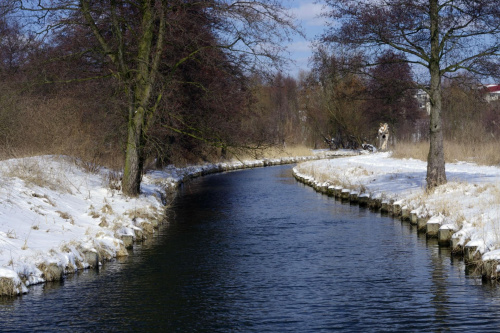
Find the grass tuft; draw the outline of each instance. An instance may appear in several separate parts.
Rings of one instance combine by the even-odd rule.
[[[2,277],[0,277],[0,295],[13,296],[17,295],[17,288],[13,280],[13,279]]]
[[[62,278],[63,271],[56,263],[52,263],[46,264],[47,263],[43,263],[37,266],[39,270],[42,271],[42,275],[46,281],[54,281],[61,280]]]
[[[90,205],[88,213],[92,218],[99,218],[101,215],[96,211],[94,206],[92,205]]]
[[[110,204],[109,206],[109,203],[106,203],[101,209],[100,211],[104,214],[113,214],[113,210]]]
[[[48,168],[46,163],[40,159],[34,158],[26,158],[24,159],[20,159],[10,164],[4,172],[5,176],[10,177],[15,177],[21,179],[29,186],[38,186],[65,193],[71,193],[71,191],[66,180],[60,176],[65,174],[63,170],[55,170],[52,168]],[[54,205],[49,199],[49,204]],[[36,193],[34,196],[37,197]]]
[[[67,220],[72,220],[72,218],[70,214],[66,212],[58,211],[55,212],[58,213],[61,218]]]
[[[13,239],[17,239],[17,236],[14,229],[9,229],[6,234],[8,238]]]

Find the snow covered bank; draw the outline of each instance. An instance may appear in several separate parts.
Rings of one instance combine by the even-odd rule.
[[[29,285],[60,279],[65,275],[83,269],[100,265],[103,261],[128,254],[127,249],[134,242],[150,237],[163,221],[167,200],[165,194],[173,190],[185,180],[211,173],[247,168],[282,164],[341,155],[354,155],[359,153],[350,151],[331,152],[318,150],[314,156],[244,161],[178,168],[171,166],[159,171],[148,172],[143,179],[140,196],[136,198],[125,197],[120,190],[120,175],[108,170],[80,162],[68,157],[43,156],[0,161],[0,295],[13,295],[27,292]]]
[[[0,162],[0,294],[14,294],[27,292],[27,286],[46,281],[59,279],[65,274],[98,265],[101,261],[128,254],[125,248],[134,239],[147,237],[146,229],[150,231],[162,221],[164,211],[159,190],[152,187],[146,188],[145,194],[135,198],[129,198],[122,195],[118,189],[119,177],[108,170],[96,169],[91,172],[68,157],[44,156],[9,160]]]
[[[354,195],[376,198],[381,208],[383,203],[395,204],[400,210],[397,214],[411,212],[415,223],[423,224],[429,235],[436,236],[435,232],[449,233],[452,238],[451,245],[455,251],[463,251],[469,261],[478,260],[480,265],[491,268],[484,275],[496,277],[500,269],[497,265],[500,261],[500,168],[496,167],[480,166],[468,163],[455,163],[446,165],[448,184],[439,187],[430,193],[425,192],[426,163],[418,160],[406,159],[402,160],[390,158],[390,153],[378,153],[367,155],[301,163],[293,169],[296,176],[320,189],[343,190]]]
[[[184,168],[177,168],[172,165],[168,166],[160,171],[151,171],[145,176],[143,184],[154,184],[168,187],[169,188],[176,187],[181,184],[186,180],[213,173],[224,172],[234,170],[239,170],[249,168],[262,167],[295,163],[313,160],[319,160],[342,156],[357,156],[361,152],[350,150],[338,150],[334,151],[326,150],[314,150],[312,155],[308,156],[290,157],[286,157],[270,159],[260,159],[218,163],[216,164],[209,164],[189,166]]]

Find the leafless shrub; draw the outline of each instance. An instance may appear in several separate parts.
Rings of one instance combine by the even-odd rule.
[[[111,190],[120,191],[121,189],[121,173],[119,172],[113,171],[109,171],[106,175],[105,179],[105,183],[104,185]]]
[[[0,120],[0,158],[17,158],[38,155],[66,155],[75,157],[86,170],[92,172],[101,166],[105,166],[116,169],[121,168],[123,156],[120,139],[122,135],[120,125],[121,120],[114,111],[119,107],[117,101],[113,99],[110,92],[114,88],[96,80],[92,82],[75,84],[68,86],[47,86],[44,91],[33,90],[28,93],[24,92],[21,99],[15,87],[7,86],[5,82],[0,82],[2,93]],[[65,70],[59,65],[57,71]]]
[[[87,172],[92,174],[96,174],[100,171],[101,167],[95,160],[96,159],[88,160],[84,160],[77,158],[79,159],[75,159],[75,164],[86,171]]]

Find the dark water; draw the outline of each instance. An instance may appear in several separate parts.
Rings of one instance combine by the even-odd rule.
[[[32,332],[36,331],[109,332],[330,332],[338,331],[369,332],[407,331],[414,332],[460,332],[497,331],[500,327],[500,288],[466,276],[462,262],[451,257],[449,252],[417,235],[409,225],[355,206],[346,205],[316,193],[292,179],[289,166],[243,171],[205,177],[186,185],[170,214],[171,224],[150,242],[136,248],[133,255],[124,260],[108,263],[99,272],[89,271],[67,278],[64,282],[34,286],[28,295],[13,299],[0,298],[0,331]]]

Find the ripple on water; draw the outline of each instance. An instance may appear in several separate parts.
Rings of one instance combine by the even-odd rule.
[[[0,326],[2,331],[76,331],[163,332],[168,331],[191,332],[280,332],[441,331],[464,332],[490,331],[500,328],[500,293],[495,284],[485,285],[465,276],[463,262],[452,258],[449,252],[417,235],[409,225],[358,207],[339,203],[295,182],[291,177],[290,167],[274,167],[209,176],[188,183],[175,203],[170,222],[149,244],[137,246],[129,258],[107,264],[99,272],[89,271],[68,278],[63,282],[31,287],[31,294],[12,300],[0,299]]]

